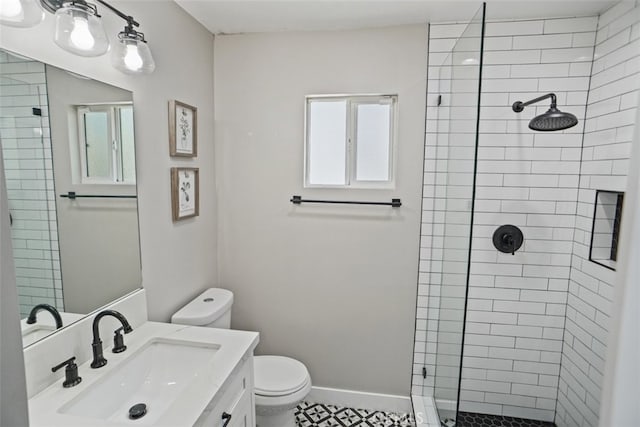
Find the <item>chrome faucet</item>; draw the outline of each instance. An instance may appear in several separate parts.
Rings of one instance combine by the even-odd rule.
[[[114,310],[104,310],[97,314],[93,321],[93,340],[92,344],[93,356],[93,360],[90,366],[93,368],[99,368],[107,364],[107,359],[104,358],[103,353],[102,341],[100,340],[99,331],[99,323],[102,318],[106,316],[112,316],[119,320],[123,328],[119,328],[115,331],[113,352],[122,352],[127,348],[124,345],[120,331],[124,331],[125,334],[132,332],[132,328],[125,317],[120,313]]]
[[[63,325],[61,316],[56,308],[48,304],[38,304],[32,308],[26,322],[28,324],[32,324],[36,323],[36,314],[40,311],[46,311],[50,313],[53,317],[55,319],[56,329],[60,329]]]

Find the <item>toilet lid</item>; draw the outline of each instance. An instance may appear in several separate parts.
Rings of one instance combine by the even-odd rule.
[[[264,396],[279,396],[291,394],[296,392],[303,388],[308,382],[309,376],[307,369],[301,362],[291,358],[280,356],[256,356],[254,359],[254,367],[255,393]]]

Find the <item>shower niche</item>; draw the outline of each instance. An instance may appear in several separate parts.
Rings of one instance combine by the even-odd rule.
[[[596,190],[590,248],[589,260],[614,271],[616,267],[620,226],[624,196],[623,192],[600,190]]]

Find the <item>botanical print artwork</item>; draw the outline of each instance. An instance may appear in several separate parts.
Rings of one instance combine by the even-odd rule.
[[[180,157],[197,157],[197,108],[176,100],[171,100],[169,103],[169,133],[170,155]]]
[[[173,167],[171,170],[171,185],[172,215],[173,221],[177,221],[199,215],[199,168],[183,168]]]
[[[190,170],[184,170],[179,172],[179,216],[181,217],[191,215],[195,213],[195,172]]]
[[[176,109],[176,139],[178,142],[177,151],[180,152],[191,153],[193,148],[193,112],[190,110],[179,105]]]

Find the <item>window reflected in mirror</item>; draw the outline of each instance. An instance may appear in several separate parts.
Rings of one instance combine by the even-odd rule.
[[[82,173],[81,182],[88,184],[112,184],[116,183],[135,184],[135,162],[133,120],[133,104],[99,104],[90,106],[84,105],[76,106],[78,131],[78,140]]]

